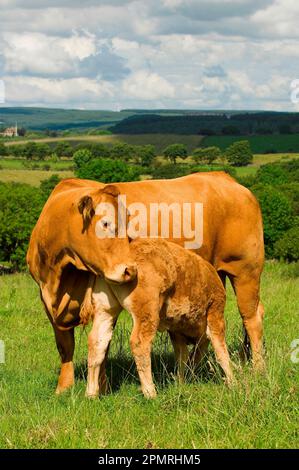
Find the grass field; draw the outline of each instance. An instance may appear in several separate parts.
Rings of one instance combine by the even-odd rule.
[[[165,134],[142,134],[136,135],[118,134],[112,135],[102,135],[96,136],[82,135],[66,137],[45,138],[31,139],[23,139],[8,141],[4,144],[7,146],[14,145],[21,145],[30,141],[42,143],[54,144],[60,141],[67,141],[74,145],[87,142],[110,144],[120,141],[135,145],[143,145],[150,144],[155,146],[157,153],[160,153],[167,146],[174,143],[181,143],[185,144],[189,152],[200,146],[203,137],[199,135],[187,135]]]
[[[52,170],[48,171],[42,170],[0,170],[0,181],[5,182],[14,182],[25,183],[34,186],[39,186],[41,181],[50,178],[54,174],[58,175],[61,178],[69,178],[74,176],[73,171],[58,171]]]
[[[32,142],[53,144],[59,142],[64,141],[73,142],[76,144],[83,142],[93,142],[110,143],[116,140],[116,136],[112,135],[101,135],[97,136],[83,135],[76,135],[78,136],[62,137],[47,137],[32,139],[24,139],[20,138],[17,140],[15,139],[10,141],[6,141],[5,144],[6,146],[15,145],[22,145],[28,143],[29,141]]]
[[[14,159],[6,157],[0,159],[0,181],[9,182],[22,182],[36,186],[38,186],[42,180],[49,178],[51,175],[56,174],[61,178],[66,178],[73,177],[74,173],[70,168],[73,164],[73,160],[65,159],[55,162],[48,160],[40,162],[36,161],[31,162],[31,164],[38,165],[40,169],[36,170],[25,169],[26,161],[22,159]],[[299,153],[290,154],[278,153],[272,154],[258,154],[254,155],[253,162],[250,166],[236,168],[237,176],[246,176],[255,174],[260,165],[267,163],[294,158],[299,158]],[[195,163],[190,155],[187,159],[183,160],[178,158],[177,163]],[[142,143],[142,139],[139,142],[137,138],[148,137],[148,135],[142,136],[128,136],[137,139],[131,142],[135,144]],[[156,160],[163,164],[170,163],[164,157],[158,156]],[[44,165],[50,165],[50,171],[43,170]],[[166,140],[170,137],[175,137],[170,135],[164,136]],[[194,137],[198,138],[198,136],[182,136],[187,138]],[[111,136],[99,136],[102,138],[111,138]],[[162,138],[161,145],[163,146],[165,143]],[[188,144],[192,146],[191,139]],[[144,141],[144,145],[150,141]],[[86,136],[90,138],[95,136]],[[193,143],[195,144],[195,139]]]
[[[299,134],[281,134],[279,135],[260,135],[250,136],[246,135],[224,136],[211,136],[205,137],[202,143],[203,147],[218,146],[222,150],[224,150],[235,141],[248,140],[250,143],[251,148],[254,154],[274,152],[282,153],[293,152],[299,152]]]
[[[51,170],[55,170],[60,171],[69,170],[69,168],[73,166],[73,160],[66,160],[66,159],[55,162],[49,160],[41,161],[36,161],[28,162],[24,159],[2,158],[0,160],[0,165],[1,169],[6,170],[21,170],[28,169],[28,165],[33,165],[37,166],[42,170],[45,165],[49,165]]]
[[[0,364],[0,448],[134,448],[229,448],[298,447],[298,407],[299,365],[290,361],[290,342],[299,336],[298,324],[299,298],[298,266],[268,262],[264,273],[262,285],[262,296],[266,308],[265,331],[267,350],[267,372],[265,376],[255,375],[250,366],[236,370],[237,384],[232,390],[227,390],[218,375],[203,373],[189,379],[185,385],[179,387],[172,378],[173,364],[171,350],[165,335],[158,335],[154,344],[153,364],[155,379],[159,392],[157,400],[148,402],[141,395],[135,369],[128,347],[128,343],[131,320],[126,314],[122,314],[113,339],[108,367],[111,389],[111,394],[96,401],[88,401],[84,396],[86,368],[87,332],[77,328],[76,369],[76,386],[60,398],[54,395],[59,362],[49,321],[43,311],[36,286],[27,274],[0,277],[0,300],[1,338],[6,344],[6,364]],[[226,313],[228,332],[228,343],[233,358],[236,362],[241,333],[240,318],[230,289]],[[210,363],[214,366],[214,358],[209,356]]]

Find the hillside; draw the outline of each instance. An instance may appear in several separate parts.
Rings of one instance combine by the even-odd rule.
[[[23,126],[27,129],[42,130],[50,129],[53,130],[64,130],[72,128],[84,128],[99,127],[105,125],[111,125],[127,117],[132,115],[132,112],[126,111],[116,112],[112,111],[90,110],[60,109],[24,107],[0,107],[0,122],[1,127],[7,127],[13,125],[17,122],[19,127]]]
[[[130,116],[110,127],[110,131],[117,134],[152,134],[156,133],[169,134],[183,134],[188,135],[192,134],[211,135],[228,135],[243,134],[247,135],[256,134],[289,133],[299,132],[299,113],[257,112],[259,113],[251,113],[245,112],[238,114],[233,114],[229,112],[209,113],[203,112],[196,114],[192,113],[180,115],[137,114]]]

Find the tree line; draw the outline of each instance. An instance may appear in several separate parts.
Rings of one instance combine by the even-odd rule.
[[[261,206],[263,216],[266,256],[291,262],[299,260],[299,160],[292,160],[262,165],[255,176],[250,176],[237,179],[255,194]],[[0,261],[9,263],[15,269],[23,269],[25,265],[25,256],[30,235],[44,204],[55,186],[60,181],[58,175],[53,175],[52,177],[42,182],[39,189],[26,184],[14,183],[0,183]],[[77,161],[77,167],[76,172],[78,176],[90,178],[104,182],[131,181],[139,179],[139,174],[135,167],[119,160],[101,159],[101,166],[96,165],[97,160],[90,160],[89,162]],[[175,169],[183,165],[170,165]],[[92,170],[94,174],[90,175],[89,170]],[[230,166],[226,170],[231,171]]]
[[[86,160],[99,159],[115,159],[127,162],[131,162],[144,167],[150,167],[153,163],[157,155],[154,145],[132,145],[122,142],[118,142],[113,145],[107,145],[100,143],[83,143],[73,146],[68,142],[64,141],[60,141],[54,147],[44,143],[35,142],[6,146],[0,142],[0,156],[10,156],[31,161],[35,160],[40,161],[49,160],[56,161],[62,158],[73,159],[77,162],[81,157]],[[212,164],[217,160],[222,163],[227,162],[233,166],[244,166],[252,163],[253,155],[248,141],[239,141],[232,144],[224,152],[215,146],[195,149],[192,153],[192,158],[195,163],[206,164]],[[172,163],[176,164],[178,158],[185,160],[189,156],[185,144],[177,143],[167,146],[162,152],[163,156]]]

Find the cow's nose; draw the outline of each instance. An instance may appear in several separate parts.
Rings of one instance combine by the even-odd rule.
[[[123,274],[125,281],[129,281],[134,280],[137,274],[137,267],[136,263],[134,263],[126,266]]]
[[[131,263],[129,264],[120,264],[114,267],[114,269],[110,271],[105,273],[105,276],[106,280],[111,282],[118,283],[122,283],[129,282],[135,279],[135,278],[137,274],[137,267],[136,263]]]

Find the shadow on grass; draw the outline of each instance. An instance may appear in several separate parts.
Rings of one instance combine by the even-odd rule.
[[[106,367],[108,380],[112,393],[118,391],[124,383],[139,385],[139,380],[135,364],[133,358],[128,354],[121,353],[110,357]],[[170,384],[174,382],[176,375],[175,361],[173,353],[162,353],[152,352],[152,366],[153,378],[155,383],[159,389],[166,389]],[[213,356],[207,355],[203,360],[201,365],[193,369],[187,367],[185,379],[186,383],[192,383],[196,382],[201,383],[222,383],[222,374],[218,365]],[[88,371],[87,362],[83,361],[75,366],[75,376],[77,380],[87,380],[87,373]]]

